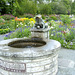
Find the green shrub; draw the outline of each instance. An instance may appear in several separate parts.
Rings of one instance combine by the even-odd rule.
[[[14,22],[10,20],[11,21],[7,21],[0,23],[0,29],[8,29],[9,28],[13,29],[15,23]]]
[[[46,16],[42,15],[42,19],[45,19],[45,17]]]
[[[0,29],[0,34],[4,34],[9,32],[11,30],[9,29]]]
[[[7,14],[3,15],[2,14],[2,18],[5,20],[10,20],[16,18],[14,16]]]
[[[0,25],[0,29],[6,29],[8,27],[5,25]]]
[[[19,15],[23,15],[27,13],[29,13],[35,15],[37,10],[37,6],[33,1],[23,0],[21,2],[20,0],[20,4],[17,0],[15,3],[16,9],[16,15],[18,16]]]
[[[58,20],[57,17],[53,16],[49,17],[53,20]]]
[[[71,22],[71,17],[70,19],[69,15],[60,15],[60,17],[63,23],[66,24],[70,24]]]
[[[32,18],[35,17],[31,14],[25,14],[24,17],[28,18]]]
[[[0,21],[0,23],[6,22],[5,21],[5,20],[1,18]],[[0,25],[1,25],[2,24],[0,24]]]
[[[51,5],[49,4],[40,4],[39,6],[39,10],[41,14],[43,14],[47,15],[51,14],[52,10],[51,9]]]
[[[23,29],[21,28],[17,30],[11,33],[11,32],[7,35],[6,35],[4,39],[8,39],[17,38],[29,37],[31,33],[30,32],[30,28],[27,28]]]

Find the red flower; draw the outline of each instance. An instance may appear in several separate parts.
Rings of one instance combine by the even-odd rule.
[[[66,32],[64,31],[61,32],[64,34],[66,34]]]

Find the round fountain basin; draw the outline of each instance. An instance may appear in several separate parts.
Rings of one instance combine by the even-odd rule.
[[[14,41],[9,43],[8,46],[16,48],[28,48],[35,47],[39,47],[45,45],[47,43],[44,41],[35,40],[37,41],[34,40],[26,39],[24,40],[20,40]]]
[[[0,75],[6,75],[4,74],[9,75],[56,75],[56,74],[58,70],[58,52],[60,48],[60,46],[61,46],[59,42],[54,40],[48,40],[44,41],[40,40],[26,39],[23,38],[19,39],[15,38],[17,39],[14,39],[4,40],[0,42]]]

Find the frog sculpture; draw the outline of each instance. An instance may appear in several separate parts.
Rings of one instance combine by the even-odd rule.
[[[48,24],[44,23],[44,21],[42,19],[41,15],[37,15],[35,19],[36,21],[35,25],[33,26],[37,29],[43,29],[48,28]]]

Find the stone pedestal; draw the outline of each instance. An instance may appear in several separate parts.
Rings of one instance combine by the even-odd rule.
[[[44,39],[42,40],[49,39],[49,28],[45,29],[31,29],[31,37],[34,38],[32,37],[41,38]]]

